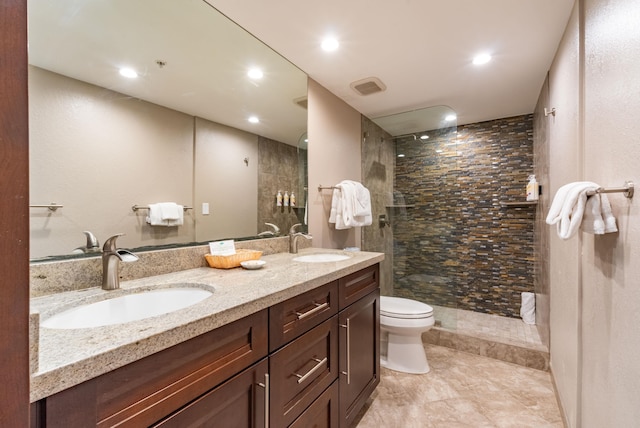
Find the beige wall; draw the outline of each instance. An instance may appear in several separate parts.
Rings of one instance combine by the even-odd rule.
[[[308,156],[309,232],[313,237],[313,247],[342,248],[346,246],[360,246],[361,228],[338,230],[328,223],[332,194],[330,190],[317,191],[319,185],[330,186],[346,179],[361,181],[361,114],[356,111],[316,82],[309,78],[308,87]]]
[[[549,237],[550,322],[550,339],[551,359],[550,363],[565,413],[571,426],[577,427],[577,417],[579,410],[579,375],[578,371],[580,331],[579,292],[580,236],[564,241],[559,239],[553,227]],[[577,2],[549,74],[549,104],[544,107],[557,109],[556,115],[540,119],[546,121],[549,138],[549,194],[553,195],[565,183],[582,180],[579,116],[579,48],[578,7]]]
[[[619,234],[596,237],[584,233],[582,247],[582,285],[583,289],[582,320],[582,426],[587,427],[624,427],[639,426],[640,419],[640,263],[640,195],[630,200],[619,194],[609,195],[618,224]],[[636,0],[585,0],[584,145],[584,177],[605,186],[621,186],[626,179],[640,183],[640,120],[640,2]]]
[[[133,247],[201,241],[257,234],[258,190],[258,136],[130,97],[35,67],[29,67],[30,115],[30,204],[58,203],[65,206],[53,213],[44,208],[31,208],[30,215],[32,258],[71,253],[73,249],[85,244],[84,230],[92,231],[102,245],[109,236],[118,233],[126,233],[117,241],[120,247]],[[184,225],[177,227],[151,227],[146,222],[147,210],[132,211],[131,206],[170,201],[194,207],[186,212]],[[210,216],[202,215],[202,202],[209,202]]]
[[[609,196],[620,233],[596,237],[581,233],[567,241],[560,241],[555,235],[550,238],[551,324],[551,366],[569,427],[636,427],[640,416],[640,360],[637,356],[640,352],[640,265],[640,203],[637,198],[629,200],[619,193]],[[640,21],[640,4],[635,0],[580,0],[584,18],[575,10],[550,73],[550,106],[558,110],[550,131],[550,191],[555,192],[561,184],[578,180],[591,180],[608,187],[621,186],[625,180],[639,181],[640,145],[634,143],[640,133],[640,78],[640,41],[636,24]]]
[[[205,120],[196,117],[194,170],[195,194],[196,241],[205,241],[214,238],[228,238],[255,235],[257,226],[258,198],[257,192],[258,174],[258,139],[256,135]],[[202,215],[202,203],[209,203],[209,215]]]
[[[54,213],[42,208],[31,208],[30,213],[31,235],[31,257],[70,253],[75,248],[85,244],[84,229],[94,232],[101,244],[110,236],[120,232],[127,234],[117,241],[120,246],[127,247],[174,242],[189,242],[193,240],[193,218],[188,213],[183,227],[150,228],[145,222],[146,211],[132,212],[131,205],[170,201],[185,204],[192,204],[193,182],[193,117],[143,101],[132,102],[129,97],[34,67],[29,67],[30,160],[30,204],[42,204],[56,202],[65,206]]]

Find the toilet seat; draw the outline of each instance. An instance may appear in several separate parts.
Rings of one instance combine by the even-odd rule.
[[[433,308],[427,304],[404,298],[381,296],[380,299],[380,314],[387,317],[401,319],[418,319],[432,317],[433,315]]]

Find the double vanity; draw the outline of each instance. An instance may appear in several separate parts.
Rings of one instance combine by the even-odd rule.
[[[349,426],[379,381],[379,264],[384,254],[365,252],[346,252],[308,248],[298,254],[278,253],[264,256],[265,267],[255,270],[236,269],[222,270],[203,267],[121,282],[120,290],[106,291],[96,287],[32,298],[32,310],[40,315],[40,326],[37,330],[37,367],[31,379],[32,427],[83,426],[161,426],[166,427],[211,426],[266,427]],[[106,298],[117,308],[116,323],[101,311]]]

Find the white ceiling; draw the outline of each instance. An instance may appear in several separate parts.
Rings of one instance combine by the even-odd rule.
[[[304,73],[222,15],[202,0],[83,0],[28,0],[29,40],[29,64],[123,94],[290,144],[296,145],[306,129],[307,111],[294,101],[306,97],[307,79]],[[260,66],[266,75],[259,81],[252,81],[245,76],[251,66]],[[140,75],[138,79],[124,79],[117,72],[123,66],[135,68]],[[247,118],[252,115],[260,117],[260,124],[248,123]],[[162,67],[157,64],[158,59],[166,63]]]
[[[471,123],[533,112],[537,98],[569,17],[574,0],[328,0],[318,1],[282,0],[268,2],[261,0],[206,0],[211,4],[307,73],[310,77],[365,115],[371,118],[437,105],[447,105],[458,113],[458,124]],[[350,83],[371,76],[379,78],[387,87],[386,91],[366,96],[359,95],[350,88]],[[319,47],[320,40],[328,34],[334,35],[341,43],[339,51],[325,54]],[[494,58],[486,66],[478,67],[471,64],[472,57],[481,52],[490,53]]]

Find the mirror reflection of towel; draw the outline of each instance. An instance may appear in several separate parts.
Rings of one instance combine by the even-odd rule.
[[[184,206],[171,202],[161,203],[149,204],[149,210],[146,222],[153,226],[176,226],[183,225],[184,221]]]

